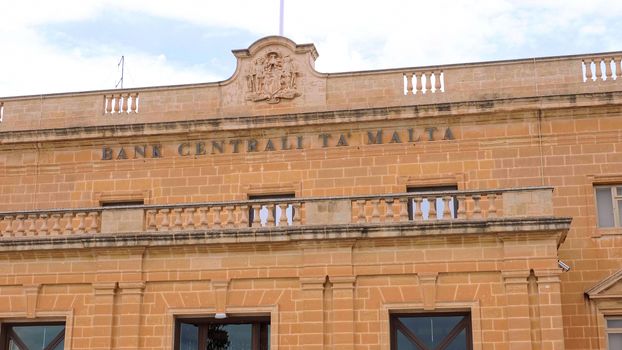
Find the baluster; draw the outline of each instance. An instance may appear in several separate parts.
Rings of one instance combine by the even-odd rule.
[[[128,94],[123,96],[123,107],[122,109],[124,113],[128,113],[129,107],[129,101],[130,95]]]
[[[497,195],[495,193],[491,193],[487,195],[488,203],[487,218],[495,218],[497,217],[496,198]]]
[[[199,209],[198,207],[199,215],[200,219],[199,226],[201,229],[208,229],[208,225],[207,214],[208,208],[206,207],[200,207]]]
[[[380,222],[380,216],[379,209],[380,199],[374,199],[371,201],[372,205],[372,210],[371,221],[372,223],[376,223]]]
[[[590,59],[586,59],[582,62],[585,64],[585,75],[586,81],[592,80],[592,60]]]
[[[52,226],[51,231],[52,235],[58,235],[60,232],[60,214],[59,214],[56,213],[51,215],[52,219]]]
[[[287,203],[283,203],[279,205],[280,209],[281,209],[280,214],[278,226],[288,226],[288,219],[286,213],[286,211],[289,206],[289,204]]]
[[[85,219],[86,213],[82,212],[78,212],[80,213],[76,213],[76,217],[78,218],[79,222],[76,231],[77,234],[81,234],[85,233]]]
[[[194,216],[195,210],[197,209],[193,208],[187,208],[186,211],[186,229],[193,230],[195,229]]]
[[[434,221],[438,219],[437,215],[436,204],[436,197],[434,196],[430,197],[432,198],[428,198],[429,207],[428,220],[430,221]]]
[[[426,93],[431,93],[432,91],[432,78],[431,80],[432,75],[431,72],[430,72],[426,74]]]
[[[114,112],[118,114],[121,113],[121,107],[122,103],[121,99],[121,95],[118,95],[115,97]]]
[[[276,210],[276,205],[274,204],[269,204],[271,205],[266,205],[265,208],[266,208],[268,213],[267,222],[266,226],[270,227],[274,227],[275,225],[275,217],[274,217]]]
[[[89,212],[89,214],[88,214],[91,219],[91,224],[89,228],[89,233],[97,233],[98,229],[98,223],[99,213],[97,212]]]
[[[622,78],[622,57],[617,57],[617,59],[614,58],[615,65],[616,69],[616,80]]]
[[[434,88],[435,86],[435,92],[441,92],[441,71],[437,71],[434,73],[435,79],[435,83]]]
[[[46,214],[40,214],[39,216],[42,222],[40,227],[39,229],[40,235],[48,235],[49,233],[49,229],[47,223],[48,215]]]
[[[398,201],[400,206],[399,217],[399,221],[402,222],[408,221],[409,216],[408,213],[408,201],[411,199],[407,197],[405,198],[398,199]]]
[[[451,196],[445,196],[442,198],[443,204],[443,208],[442,219],[446,220],[447,219],[452,219],[450,206]]]
[[[602,70],[601,63],[602,59],[601,58],[597,58],[593,61],[595,62],[596,74],[596,80],[602,80]]]
[[[423,89],[422,84],[423,74],[421,73],[416,73],[414,74],[416,81],[416,92],[414,93],[422,93]]]
[[[406,75],[405,73],[406,81],[406,94],[414,94],[413,87],[413,74],[411,73],[407,73]]]
[[[3,218],[7,221],[7,225],[5,228],[4,232],[4,236],[13,236],[14,234],[12,226],[13,226],[14,217],[10,215],[6,216]]]
[[[471,217],[471,218],[476,219],[481,219],[482,217],[481,213],[481,209],[480,205],[481,195],[475,194],[476,195],[472,195],[473,202],[474,208],[473,206],[473,211]]]
[[[25,236],[24,221],[25,216],[23,215],[16,215],[16,217],[15,218],[18,224],[18,226],[16,230],[16,236]]]
[[[249,224],[248,219],[250,215],[249,213],[250,206],[246,205],[242,205],[240,206],[239,207],[239,223],[238,227],[240,228],[244,228],[249,226]]]
[[[466,196],[464,195],[461,195],[457,196],[458,203],[458,207],[457,218],[460,219],[465,219],[467,218],[466,213],[466,209],[465,211],[466,205]]]
[[[415,205],[413,209],[413,217],[414,221],[422,221],[423,219],[423,215],[422,204],[423,200],[422,197],[415,197],[414,200]]]
[[[385,217],[385,221],[392,222],[394,222],[395,221],[393,211],[394,199],[389,197],[389,198],[384,199],[386,208]]]
[[[157,224],[156,217],[157,211],[158,210],[150,209],[146,211],[146,218],[147,222],[146,227],[148,231],[156,231],[157,229]]]
[[[65,213],[63,216],[66,221],[66,224],[64,230],[64,234],[72,234],[73,232],[73,222],[72,224],[73,217],[73,213]]]
[[[302,217],[302,208],[300,203],[299,202],[296,202],[292,203],[292,225],[295,226],[299,226],[301,225]]]
[[[182,213],[183,209],[181,208],[174,208],[171,213],[171,222],[173,222],[173,230],[178,231],[182,230],[183,226],[182,217]]]
[[[106,107],[105,109],[105,113],[108,114],[112,113],[113,96],[104,96],[105,103]]]
[[[235,223],[234,207],[232,206],[228,206],[224,208],[227,212],[227,218],[225,227],[228,228],[233,228],[235,227]]]
[[[162,215],[162,221],[159,228],[160,231],[169,231],[170,227],[169,218],[169,209],[161,209],[160,212]]]
[[[253,204],[251,205],[251,209],[253,212],[253,219],[251,225],[253,227],[260,227],[261,225],[260,210],[261,212],[261,205],[257,204]]]
[[[365,208],[366,204],[366,200],[358,200],[356,201],[358,208],[358,223],[365,223],[366,221]]]
[[[137,113],[138,99],[139,99],[138,94],[137,92],[136,94],[132,95],[131,106],[131,112]]]
[[[613,58],[608,58],[610,59],[605,58],[604,60],[605,64],[605,71],[606,79],[608,80],[612,80],[613,78],[613,72],[611,66],[612,61],[613,63]]]
[[[220,213],[222,208],[220,207],[213,207],[212,210],[214,214],[212,227],[215,228],[221,228],[221,224]]]
[[[29,214],[28,217],[30,224],[27,231],[29,236],[32,236],[37,235],[36,226],[36,220],[37,216],[33,214]]]

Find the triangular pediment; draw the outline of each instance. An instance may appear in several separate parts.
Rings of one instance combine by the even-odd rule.
[[[599,282],[586,292],[590,299],[600,299],[609,298],[613,299],[622,298],[622,268],[612,275],[604,279]]]

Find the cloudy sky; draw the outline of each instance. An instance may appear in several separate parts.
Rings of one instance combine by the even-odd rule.
[[[177,0],[173,1],[143,0],[16,0],[3,2],[0,11],[0,96],[8,96],[114,88],[120,74],[117,64],[121,55],[126,56],[124,87],[132,87],[217,81],[227,79],[235,70],[235,60],[230,50],[245,48],[260,37],[278,34],[279,20],[279,0]],[[380,0],[285,0],[285,35],[299,43],[315,43],[320,55],[315,67],[322,72],[332,72],[533,57],[622,50],[622,0],[463,0]]]

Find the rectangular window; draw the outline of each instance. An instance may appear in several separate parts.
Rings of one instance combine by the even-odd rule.
[[[432,198],[425,197],[425,195],[418,208],[415,199],[410,200],[408,203],[408,207],[409,219],[412,220],[416,217],[416,211],[419,211],[423,220],[428,220],[430,211],[430,202],[435,202],[436,218],[442,220],[445,203],[443,198],[439,196]],[[448,185],[446,186],[422,187],[408,187],[406,192],[419,192],[423,193],[428,192],[457,191],[457,185]],[[451,196],[449,202],[450,218],[457,218],[458,204],[457,198],[455,196]]]
[[[110,201],[102,202],[101,205],[103,207],[127,206],[135,206],[144,205],[144,200],[129,200],[127,201]]]
[[[256,200],[279,199],[288,199],[295,198],[295,194],[278,194],[274,195],[249,195],[249,200]],[[267,223],[268,217],[268,207],[264,205],[259,211],[260,221],[260,225],[264,227]],[[279,205],[275,206],[272,206],[272,211],[273,217],[277,226],[280,221],[281,213],[281,209]],[[292,225],[293,212],[293,208],[291,204],[287,206],[285,215],[287,216],[288,225]],[[255,214],[253,210],[249,210],[249,226],[252,226],[253,221],[255,218]]]
[[[622,185],[610,185],[608,186],[595,186],[596,204],[597,208],[598,226],[602,228],[617,227],[622,227]]]
[[[426,350],[430,349],[447,350],[452,350],[456,349],[465,350],[472,350],[472,335],[470,317],[470,313],[432,313],[410,314],[395,313],[390,315],[391,347],[392,350]]]
[[[207,318],[191,319],[181,318],[176,320],[175,350],[202,350],[206,349],[223,350],[229,349],[252,350],[268,350],[270,346],[270,317],[228,317],[227,319],[221,320],[213,318]]]
[[[64,322],[51,322],[47,323],[24,323],[4,324],[2,327],[2,349],[11,350],[60,350],[64,349],[65,326]]]
[[[606,320],[606,329],[608,346],[608,350],[618,350],[622,349],[622,317],[607,317]]]

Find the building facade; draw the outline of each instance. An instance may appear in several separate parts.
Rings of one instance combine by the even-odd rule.
[[[622,53],[614,53],[329,74],[313,69],[318,54],[313,44],[298,45],[283,37],[266,37],[235,53],[238,63],[234,76],[223,82],[175,86],[0,98],[0,349],[590,349],[622,349]]]

